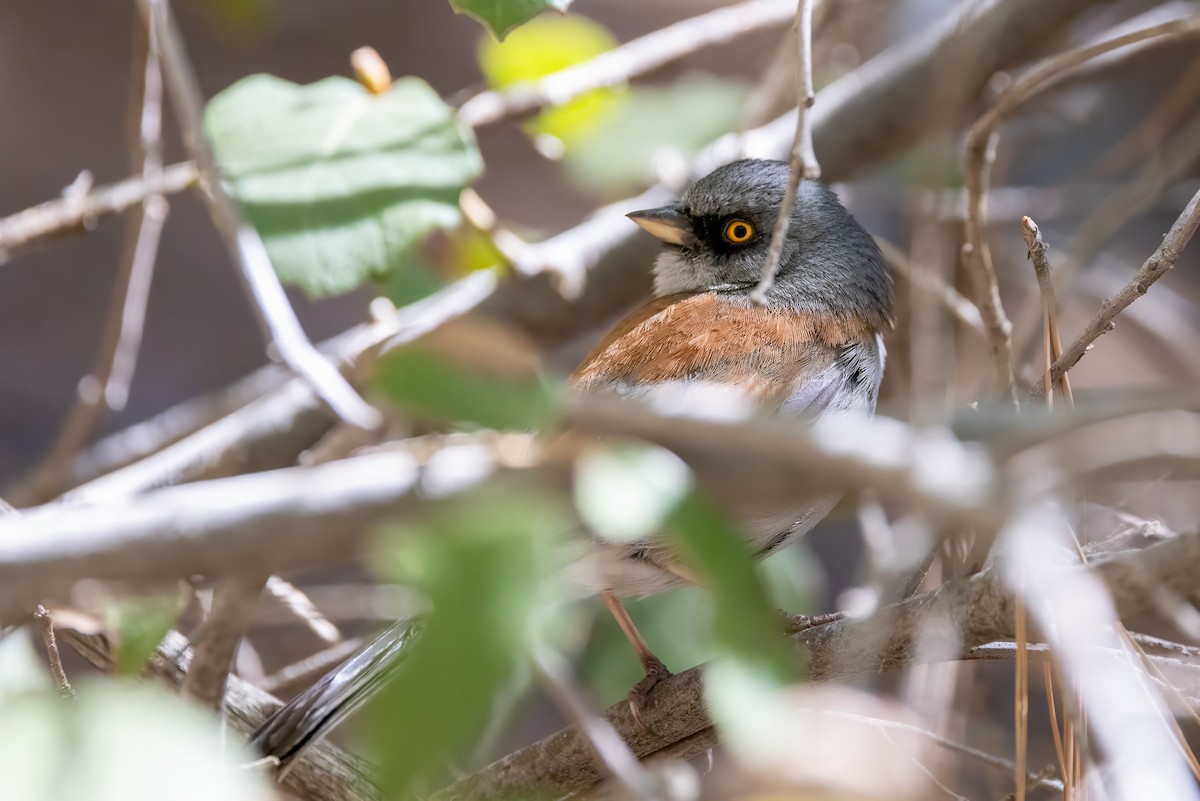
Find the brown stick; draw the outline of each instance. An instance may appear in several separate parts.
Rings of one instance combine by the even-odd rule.
[[[188,672],[181,685],[181,691],[202,705],[220,712],[222,711],[228,677],[237,648],[246,630],[256,604],[267,580],[263,573],[239,573],[219,580],[214,588],[212,608],[194,641],[193,655]]]
[[[1075,49],[1047,59],[1015,82],[975,124],[968,134],[964,157],[964,170],[968,195],[968,211],[964,226],[963,262],[976,284],[977,301],[988,332],[994,367],[1002,389],[1009,395],[1013,386],[1012,341],[1012,326],[1001,304],[996,276],[986,238],[986,211],[983,200],[990,186],[991,167],[994,161],[999,126],[1025,102],[1055,84],[1078,66],[1095,57],[1127,45],[1152,38],[1168,41],[1194,33],[1200,26],[1200,17],[1174,21]]]
[[[1129,283],[1111,299],[1105,301],[1097,312],[1072,343],[1053,364],[1050,370],[1052,382],[1059,380],[1078,362],[1100,336],[1115,328],[1114,320],[1121,311],[1147,292],[1150,287],[1173,267],[1200,225],[1200,192],[1196,192],[1155,251],[1142,265]],[[1037,399],[1045,392],[1036,384],[1031,388],[1030,397]]]

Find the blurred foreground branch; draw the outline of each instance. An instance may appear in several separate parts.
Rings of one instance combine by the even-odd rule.
[[[308,801],[378,801],[381,797],[371,769],[365,762],[326,742],[319,742],[308,750],[283,780],[283,787],[291,793]],[[235,676],[230,676],[226,698],[227,719],[235,730],[246,737],[283,705],[278,699]],[[178,688],[185,680],[192,657],[191,648],[184,636],[176,632],[169,632],[150,659],[148,674]],[[59,633],[62,640],[100,670],[111,671],[115,664],[106,637],[61,627]]]

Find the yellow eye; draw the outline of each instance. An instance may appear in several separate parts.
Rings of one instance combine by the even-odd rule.
[[[754,234],[754,228],[750,223],[740,220],[733,220],[728,223],[725,228],[723,234],[726,240],[732,243],[738,244],[743,243],[750,239]]]

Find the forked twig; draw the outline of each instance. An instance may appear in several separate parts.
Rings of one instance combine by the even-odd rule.
[[[1114,320],[1121,311],[1147,292],[1151,286],[1173,267],[1200,225],[1200,190],[1191,199],[1164,237],[1160,245],[1142,265],[1128,284],[1112,298],[1105,301],[1093,317],[1076,338],[1053,363],[1050,368],[1050,381],[1054,382],[1066,374],[1090,348],[1096,339],[1115,328]],[[1030,390],[1030,396],[1036,399],[1044,393],[1036,383]]]
[[[242,278],[266,337],[277,349],[281,359],[306,380],[337,416],[346,423],[370,430],[379,427],[383,421],[380,413],[365,402],[331,363],[315,349],[305,334],[274,270],[261,236],[242,217],[239,207],[224,189],[215,156],[203,128],[203,100],[180,34],[171,15],[167,0],[139,0],[143,15],[159,39],[166,81],[187,149],[196,162],[205,201],[234,261],[238,264]]]

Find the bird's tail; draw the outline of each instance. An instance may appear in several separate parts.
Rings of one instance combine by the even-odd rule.
[[[395,623],[341,664],[291,700],[261,724],[251,738],[251,744],[265,756],[279,760],[278,774],[283,776],[302,754],[378,693],[401,666],[408,645],[418,634],[421,627],[418,617]]]

